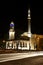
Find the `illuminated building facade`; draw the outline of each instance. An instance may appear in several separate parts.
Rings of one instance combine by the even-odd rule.
[[[43,35],[32,34],[31,31],[31,22],[30,9],[28,11],[28,31],[23,33],[23,35],[22,33],[19,39],[15,39],[15,31],[14,26],[15,28],[14,22],[11,22],[10,25],[9,34],[9,38],[6,42],[6,49],[12,49],[25,50],[42,50],[43,46]]]
[[[22,35],[21,33],[21,38],[18,40],[19,39],[15,40],[15,33],[14,26],[15,26],[13,22],[10,23],[9,35],[9,39],[6,43],[6,49],[13,49],[26,50],[37,50],[35,49],[34,48],[34,44],[32,44],[32,43],[31,37],[32,38],[31,34],[32,36],[31,31],[31,19],[30,12],[30,8],[28,11],[28,31],[23,33]]]

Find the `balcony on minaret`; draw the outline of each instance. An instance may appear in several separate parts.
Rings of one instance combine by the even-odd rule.
[[[30,8],[28,11],[28,19],[31,19],[30,14]]]

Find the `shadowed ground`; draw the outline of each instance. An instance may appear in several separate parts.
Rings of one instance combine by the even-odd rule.
[[[25,58],[26,59],[15,60],[6,62],[0,63],[0,65],[43,65],[43,56],[37,56],[37,57]]]

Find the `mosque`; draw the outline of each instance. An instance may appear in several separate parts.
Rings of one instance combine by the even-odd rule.
[[[30,9],[28,11],[28,31],[23,33],[23,35],[22,33],[19,39],[15,39],[15,31],[14,27],[15,25],[13,21],[10,23],[9,36],[9,38],[6,42],[6,49],[12,49],[25,50],[42,50],[43,46],[42,48],[43,45],[42,42],[39,41],[43,39],[43,35],[32,34],[31,31],[31,22]],[[40,43],[41,43],[41,44],[40,45]]]

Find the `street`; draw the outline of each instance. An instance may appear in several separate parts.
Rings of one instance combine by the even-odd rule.
[[[16,53],[4,54],[0,54],[0,63],[3,62],[14,60],[17,60],[30,57],[38,56],[42,56],[43,55],[43,51],[35,52],[36,51],[32,52],[22,53]]]
[[[30,57],[22,59],[9,61],[0,63],[0,65],[43,65],[43,56],[38,56],[34,57]]]

